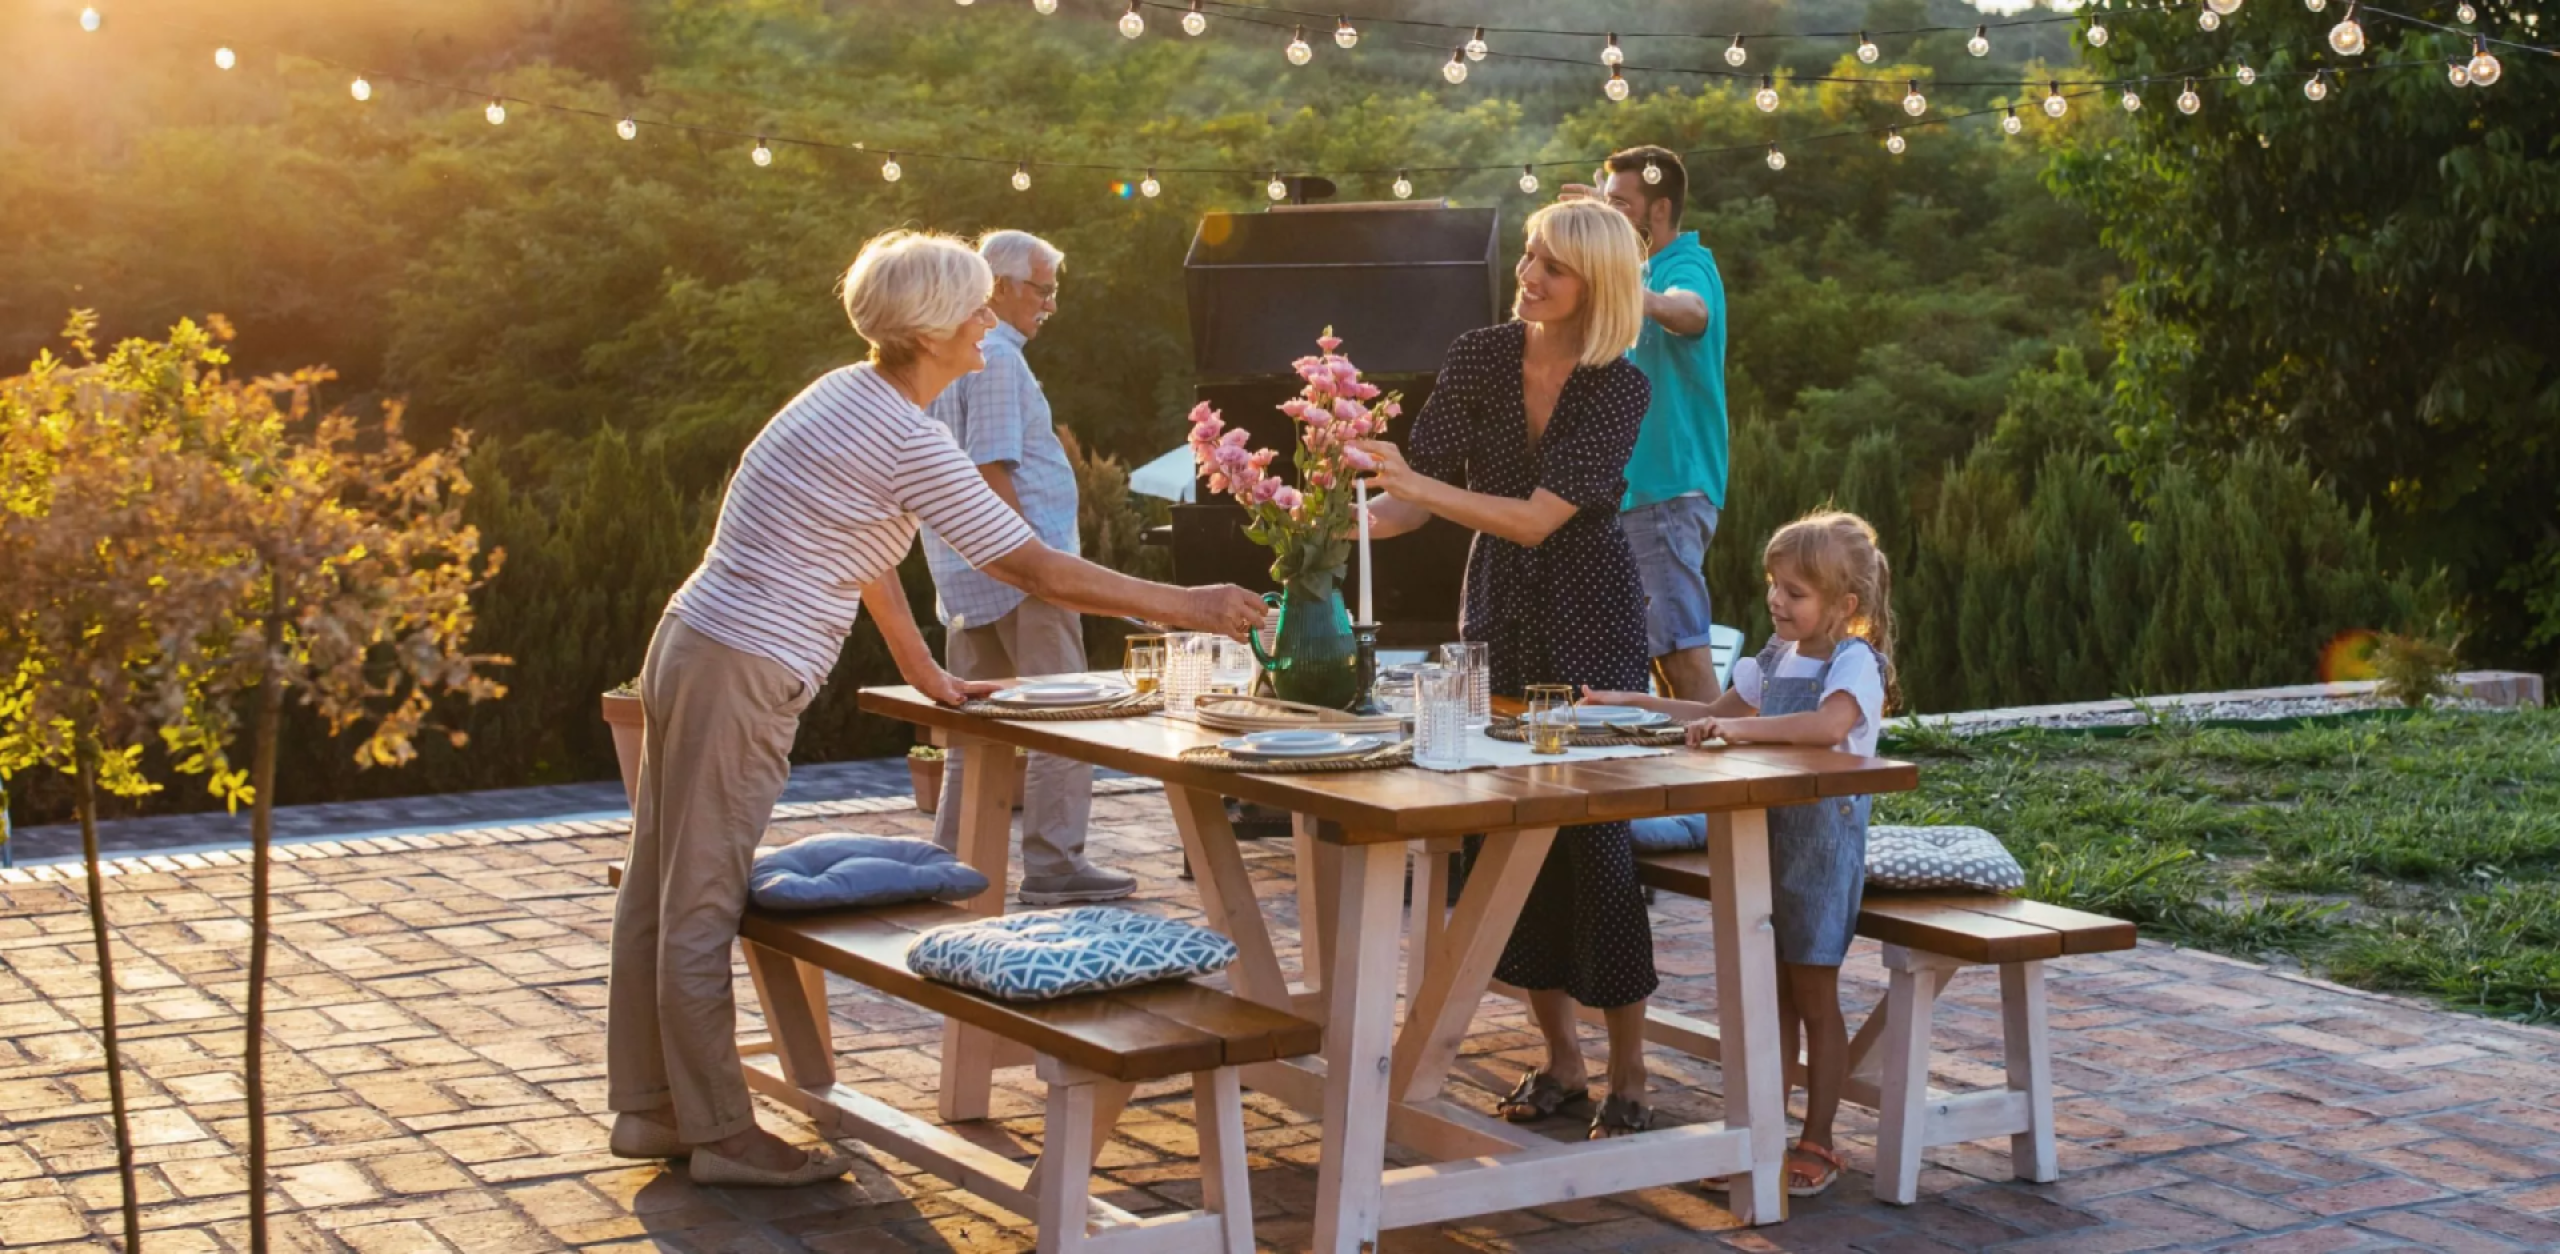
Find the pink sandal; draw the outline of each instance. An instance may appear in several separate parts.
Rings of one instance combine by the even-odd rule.
[[[1800,1140],[1790,1148],[1788,1160],[1785,1165],[1787,1180],[1786,1191],[1792,1197],[1811,1197],[1820,1195],[1835,1183],[1846,1169],[1834,1150]],[[1806,1167],[1795,1158],[1799,1154],[1817,1160],[1822,1169],[1808,1176],[1798,1176]]]

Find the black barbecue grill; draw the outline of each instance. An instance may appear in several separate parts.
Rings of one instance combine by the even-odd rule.
[[[1329,325],[1370,382],[1403,395],[1405,415],[1391,434],[1400,440],[1425,400],[1450,343],[1460,334],[1501,320],[1498,211],[1432,204],[1285,205],[1252,214],[1211,213],[1202,219],[1184,267],[1197,379],[1195,399],[1218,407],[1229,426],[1249,430],[1252,446],[1283,450],[1272,470],[1293,480],[1294,423],[1275,408],[1301,387],[1290,363],[1317,350],[1314,340]],[[1383,644],[1412,648],[1454,638],[1469,531],[1437,519],[1418,533],[1374,543],[1380,572],[1374,588]],[[1172,545],[1176,581],[1187,584],[1230,582],[1261,590],[1274,589],[1268,570],[1274,554],[1243,536],[1244,513],[1231,499],[1210,494],[1204,481],[1195,493],[1198,504],[1174,506],[1171,526],[1150,538]],[[1356,554],[1345,591],[1357,586]]]

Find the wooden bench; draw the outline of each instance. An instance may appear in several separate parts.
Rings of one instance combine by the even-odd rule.
[[[1864,898],[1856,933],[1883,942],[1883,964],[1891,974],[1886,998],[1854,1034],[1845,1099],[1878,1111],[1879,1129],[1874,1191],[1878,1199],[1899,1205],[1914,1202],[1922,1153],[1929,1147],[2008,1135],[2017,1178],[2050,1183],[2057,1175],[2050,1052],[2046,1022],[2044,960],[2067,955],[2131,949],[2137,937],[2133,924],[2031,900],[1989,894],[1893,893],[1870,890]],[[2007,1087],[1956,1095],[1928,1087],[1929,1046],[1935,1001],[1955,972],[1968,964],[1997,966],[2000,977]],[[1703,851],[1638,855],[1639,880],[1650,887],[1706,900],[1712,897],[1707,853]],[[1787,1061],[1791,1080],[1801,1073],[1798,1059]]]
[[[982,918],[959,905],[926,902],[881,909],[787,914],[748,909],[739,932],[771,1033],[769,1041],[742,1045],[749,1086],[808,1114],[828,1135],[851,1135],[1037,1222],[1039,1251],[1091,1250],[1119,1254],[1189,1249],[1248,1254],[1255,1248],[1237,1067],[1316,1053],[1322,1046],[1321,1026],[1193,982],[1171,981],[1034,1003],[1001,1001],[917,976],[905,966],[906,949],[924,929]],[[1028,1167],[838,1082],[824,984],[830,972],[978,1030],[961,1035],[1000,1064],[1030,1062],[1048,1088],[1042,1151]],[[1192,1080],[1202,1171],[1201,1210],[1140,1218],[1090,1197],[1092,1166],[1137,1083],[1186,1075]],[[608,877],[618,887],[622,868],[615,864]],[[772,1054],[780,1073],[760,1062]]]

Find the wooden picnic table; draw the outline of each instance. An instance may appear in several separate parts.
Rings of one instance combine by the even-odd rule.
[[[1728,1204],[1748,1224],[1783,1219],[1784,1101],[1779,1053],[1766,808],[1917,787],[1914,766],[1820,749],[1765,746],[1446,773],[1407,768],[1320,774],[1240,774],[1182,762],[1180,752],[1229,735],[1165,714],[1097,721],[1023,721],[962,713],[897,686],[863,689],[860,709],[943,731],[955,746],[978,751],[1000,745],[1056,755],[1162,781],[1208,923],[1240,947],[1229,977],[1238,996],[1324,1023],[1322,1064],[1281,1060],[1243,1068],[1244,1083],[1322,1119],[1315,1249],[1356,1254],[1387,1230],[1724,1175],[1748,1176]],[[1465,1108],[1442,1092],[1501,952],[1560,826],[1688,813],[1706,813],[1717,898],[1713,921],[1726,1119],[1594,1142],[1562,1143]],[[1295,987],[1283,971],[1221,797],[1285,809],[1297,818],[1302,970]],[[1010,872],[1009,771],[970,770],[959,816],[961,857],[989,876],[991,888],[963,904],[984,915],[1003,912]],[[940,1112],[947,1122],[985,1118],[993,1068],[1015,1061],[996,1037],[955,1022],[944,1031]],[[1442,914],[1444,852],[1470,833],[1487,837],[1454,909]],[[1427,870],[1415,877],[1403,1021],[1396,1023],[1404,874],[1410,854]],[[1435,1161],[1386,1171],[1389,1141]]]

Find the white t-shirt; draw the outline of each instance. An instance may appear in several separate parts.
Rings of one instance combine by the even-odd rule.
[[[1865,641],[1853,638],[1837,643],[1821,696],[1825,701],[1834,692],[1848,692],[1857,703],[1860,717],[1837,748],[1844,752],[1871,757],[1877,752],[1885,690],[1878,655]],[[1761,703],[1763,677],[1757,656],[1747,656],[1735,662],[1731,686],[1734,692],[1756,709]],[[1782,643],[1775,674],[1781,678],[1811,678],[1821,673],[1826,660],[1798,656],[1793,642]]]

